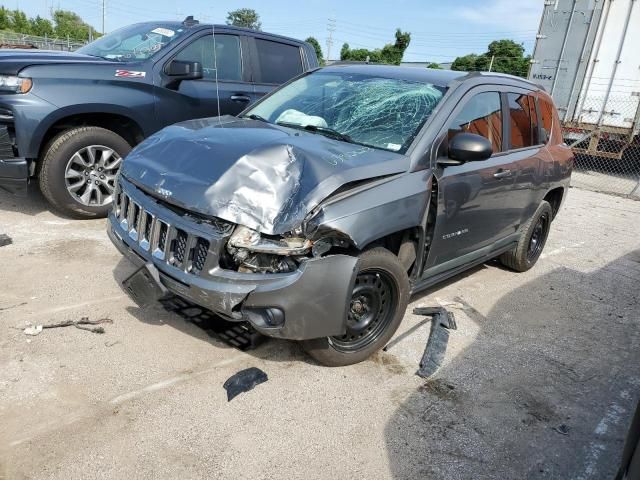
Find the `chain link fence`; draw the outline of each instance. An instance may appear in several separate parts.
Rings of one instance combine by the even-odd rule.
[[[88,42],[70,38],[45,37],[9,32],[0,32],[0,48],[32,48],[65,51],[74,51]]]
[[[578,122],[564,122],[563,127],[564,141],[573,148],[576,161],[572,177],[572,186],[595,191],[619,195],[640,200],[640,137],[638,133],[639,117],[638,96],[628,94],[617,97],[613,95],[608,98],[587,98],[583,103]],[[606,101],[608,108],[602,108]]]

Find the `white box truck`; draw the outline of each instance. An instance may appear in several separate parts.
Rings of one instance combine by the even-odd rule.
[[[574,147],[575,152],[610,158],[621,158],[625,150],[631,146],[640,147],[638,135],[640,122],[640,0],[546,0],[534,51],[529,78],[543,86],[553,96],[564,124],[565,136],[568,142],[584,139]]]

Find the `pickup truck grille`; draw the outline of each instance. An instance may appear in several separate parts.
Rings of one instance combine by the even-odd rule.
[[[114,214],[121,229],[127,233],[129,242],[136,242],[142,250],[149,252],[153,257],[194,275],[200,275],[204,268],[209,254],[210,242],[205,238],[177,227],[157,217],[153,212],[147,211],[130,196],[118,188],[114,204]]]

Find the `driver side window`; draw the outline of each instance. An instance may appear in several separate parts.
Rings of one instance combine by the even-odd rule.
[[[448,134],[448,140],[451,140],[456,134],[466,132],[480,135],[488,139],[492,144],[493,152],[498,152],[502,151],[502,116],[500,94],[497,92],[483,92],[472,97],[449,125]]]
[[[196,40],[181,51],[175,58],[175,60],[195,62],[196,61],[201,63],[203,71],[203,79],[215,80],[216,76],[216,65],[218,70],[217,80],[236,81],[242,81],[242,74],[240,44],[239,36],[233,35],[220,34],[215,36],[215,43],[212,35],[201,37]],[[215,56],[214,53],[214,44],[215,46]]]

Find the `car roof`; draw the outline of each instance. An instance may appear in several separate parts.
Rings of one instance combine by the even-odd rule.
[[[445,87],[449,87],[453,82],[470,80],[475,79],[486,79],[492,83],[521,84],[529,88],[533,87],[541,89],[540,86],[520,77],[506,74],[491,72],[470,72],[412,67],[376,64],[356,63],[347,62],[343,63],[339,62],[320,69],[325,72],[348,72],[359,74],[422,82]]]
[[[284,40],[301,44],[305,44],[306,42],[294,38],[262,31],[230,25],[222,24],[199,23],[195,23],[185,28],[196,30],[203,30],[209,28],[230,31],[234,31],[246,33],[254,35],[261,35]],[[185,23],[183,22],[173,20],[163,21],[148,21],[135,23],[135,25],[155,25],[160,24],[174,27],[176,29],[185,27]]]

